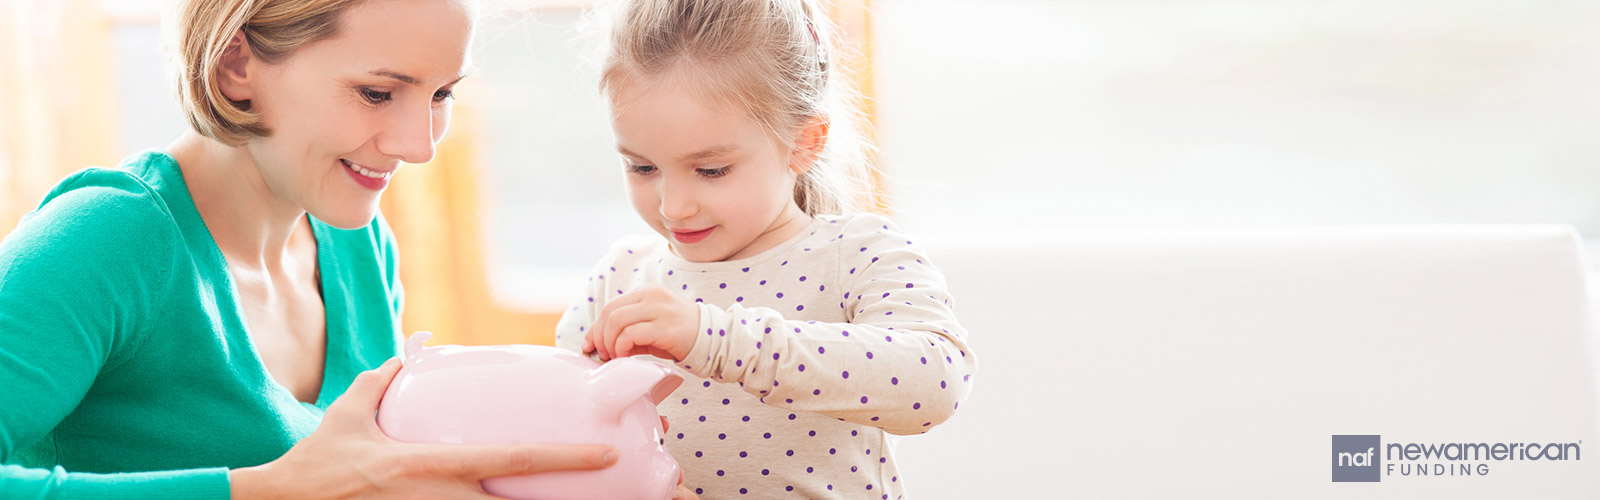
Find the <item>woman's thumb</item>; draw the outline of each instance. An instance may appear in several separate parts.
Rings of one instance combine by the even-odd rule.
[[[360,373],[346,390],[329,408],[327,413],[330,418],[336,415],[357,417],[365,420],[373,418],[380,402],[391,382],[402,366],[398,356],[388,360],[378,368]]]

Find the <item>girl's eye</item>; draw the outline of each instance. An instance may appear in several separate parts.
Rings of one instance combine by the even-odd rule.
[[[392,92],[379,91],[367,88],[360,88],[359,92],[362,98],[372,104],[381,104],[386,102],[392,100]]]
[[[442,89],[435,92],[433,96],[433,102],[441,102],[452,99],[455,97],[452,89]]]
[[[716,178],[724,176],[728,174],[731,168],[732,167],[720,167],[722,168],[710,169],[696,169],[697,173],[702,176],[708,178]]]
[[[637,175],[647,176],[655,172],[656,167],[649,165],[634,165],[630,164],[626,167],[628,171]]]

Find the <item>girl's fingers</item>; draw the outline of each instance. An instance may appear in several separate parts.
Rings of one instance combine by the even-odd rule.
[[[621,357],[629,355],[633,344],[628,342],[627,348],[620,348],[619,342],[622,332],[642,323],[646,323],[655,318],[656,314],[653,307],[646,303],[635,303],[622,306],[612,310],[606,321],[606,327],[599,342],[611,357]]]
[[[602,359],[609,359],[613,356],[609,349],[610,345],[605,339],[604,333],[606,329],[612,328],[611,316],[616,309],[630,305],[639,301],[637,294],[630,294],[621,295],[606,303],[596,317],[597,318],[586,338],[590,340],[593,346]]]

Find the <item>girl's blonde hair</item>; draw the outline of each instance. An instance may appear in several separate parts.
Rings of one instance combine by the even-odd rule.
[[[833,25],[813,0],[630,0],[616,17],[600,79],[600,87],[614,98],[619,84],[641,84],[665,77],[693,75],[705,97],[743,111],[783,144],[791,144],[801,130],[818,119],[828,124],[826,142],[815,163],[798,179],[794,194],[797,205],[809,215],[846,213],[857,209],[857,199],[867,182],[869,145],[865,142],[860,99],[836,57],[841,51]]]
[[[334,36],[338,32],[341,14],[361,0],[179,0],[169,15],[169,45],[177,76],[179,99],[190,124],[199,133],[223,143],[238,146],[257,136],[267,136],[271,132],[260,121],[259,115],[251,110],[248,102],[232,102],[222,94],[218,81],[218,72],[224,52],[234,34],[242,31],[254,56],[268,63],[278,62],[306,44]]]

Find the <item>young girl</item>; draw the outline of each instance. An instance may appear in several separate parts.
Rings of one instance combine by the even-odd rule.
[[[818,7],[802,0],[632,0],[619,17],[602,75],[634,210],[662,237],[622,239],[599,264],[587,290],[558,325],[557,345],[608,359],[646,353],[669,361],[688,379],[660,408],[674,425],[665,442],[686,472],[685,485],[704,498],[902,498],[903,490],[886,434],[919,434],[949,418],[968,394],[976,361],[952,312],[943,277],[916,243],[883,217],[865,213],[843,215],[851,202],[842,182],[863,156],[844,103],[839,68],[828,58],[829,25]]]

